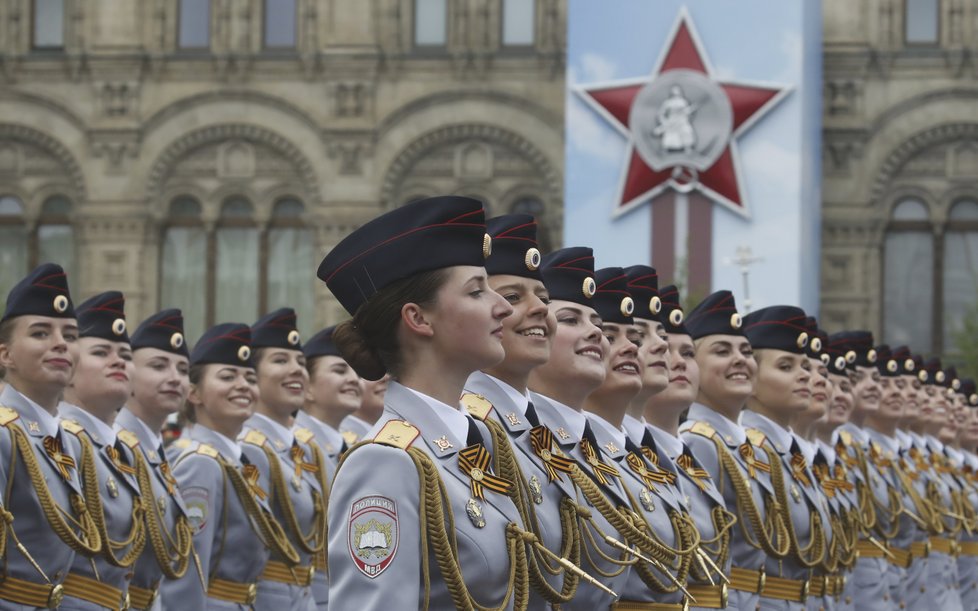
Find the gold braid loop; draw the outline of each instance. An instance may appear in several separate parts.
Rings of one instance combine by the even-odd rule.
[[[279,523],[257,501],[251,486],[240,470],[220,455],[218,459],[222,466],[226,475],[246,512],[251,518],[252,528],[264,545],[290,565],[295,566],[299,564],[301,559]]]
[[[809,507],[809,531],[810,535],[808,545],[802,546],[799,542],[797,532],[791,517],[790,506],[785,483],[784,468],[779,455],[766,447],[762,446],[770,466],[771,479],[779,509],[787,529],[789,545],[789,552],[804,568],[812,568],[821,563],[825,556],[826,550],[826,541],[820,513]],[[793,469],[798,469],[797,464],[793,464]],[[806,481],[811,484],[806,475]]]
[[[718,567],[725,567],[729,556],[731,535],[733,526],[737,523],[737,517],[721,505],[715,505],[711,511],[711,517],[714,529],[714,537],[707,539],[701,538],[699,548],[713,559],[714,564]],[[691,569],[694,581],[708,582],[711,578],[708,572],[704,572],[704,568],[695,562]]]
[[[149,502],[150,509],[144,512],[150,545],[159,566],[167,579],[180,579],[186,572],[190,560],[193,534],[188,521],[184,515],[177,516],[173,535],[167,532],[159,507],[153,502]],[[136,477],[143,497],[152,499],[154,495],[149,467],[141,451],[134,449]]]
[[[313,490],[314,514],[312,524],[308,535],[302,532],[302,527],[298,519],[278,456],[264,444],[260,446],[269,464],[271,483],[273,493],[272,500],[281,510],[284,517],[285,526],[292,535],[292,541],[305,553],[314,555],[320,553],[325,547],[327,542],[326,537],[327,531],[326,527],[327,519],[323,498],[317,491]]]

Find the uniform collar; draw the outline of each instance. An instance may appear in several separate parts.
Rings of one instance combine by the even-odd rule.
[[[128,430],[136,435],[140,442],[147,451],[154,452],[163,445],[163,440],[161,435],[155,432],[143,421],[126,407],[124,407],[117,416],[114,426],[116,433],[122,430]]]
[[[576,410],[552,398],[545,397],[554,407],[559,414],[565,421],[569,430],[568,431],[574,439],[582,439],[587,422],[587,418],[583,412]]]
[[[871,440],[882,446],[883,449],[888,451],[895,455],[899,452],[899,445],[896,439],[881,433],[872,429],[867,429],[867,432]]]
[[[628,437],[635,445],[640,446],[644,435],[646,423],[644,418],[638,419],[626,413],[623,420],[623,428]]]
[[[374,425],[367,422],[351,414],[345,417],[340,426],[341,430],[346,429],[362,428],[364,432],[364,435],[372,429]]]
[[[59,412],[63,419],[72,419],[78,421],[96,443],[100,443],[101,445],[114,446],[116,439],[116,434],[112,427],[90,413],[75,405],[63,401],[59,406]]]
[[[826,459],[827,463],[834,466],[836,459],[836,453],[834,447],[826,443],[820,439],[817,439],[815,443],[817,447],[818,451],[820,451]]]
[[[839,437],[839,433],[842,431],[849,433],[859,446],[865,446],[869,441],[869,437],[866,431],[850,422],[846,422],[846,423],[837,428],[833,433],[833,442],[837,441]]]
[[[448,430],[465,432],[468,431],[468,418],[457,403],[453,407],[423,393],[399,384],[395,383],[399,386],[409,391],[428,405]]]
[[[604,434],[596,431],[596,436],[601,437],[609,437],[620,450],[625,450],[627,435],[622,429],[615,426],[597,414],[590,412],[586,412],[585,416],[587,420],[592,424],[592,428],[596,429],[600,427]]]
[[[44,436],[58,437],[59,429],[59,417],[51,414],[32,400],[18,391],[8,383],[0,394],[0,403],[14,409],[23,418],[29,422],[36,422]]]
[[[281,443],[275,444],[273,438],[273,444],[277,449],[280,444],[285,444],[286,449],[294,444],[294,436],[292,431],[264,415],[256,412],[252,417],[251,425],[256,425],[269,436],[277,439]]]
[[[296,419],[296,426],[304,426],[313,430],[314,433],[328,453],[334,454],[340,452],[344,440],[341,433],[329,425],[304,411],[300,411]]]
[[[756,412],[745,410],[741,416],[741,420],[744,427],[757,429],[764,433],[771,441],[774,445],[775,449],[780,453],[790,452],[794,439],[789,429],[784,428],[770,419]]]
[[[739,446],[746,442],[746,434],[742,426],[738,423],[730,420],[726,417],[718,412],[704,405],[694,402],[689,409],[687,418],[687,422],[703,421],[710,425],[724,440],[729,445],[734,445]]]
[[[197,422],[191,430],[191,438],[196,441],[207,443],[213,446],[224,456],[232,459],[236,464],[241,462],[242,451],[239,445],[233,440]]]
[[[817,451],[817,446],[808,440],[801,437],[796,434],[792,433],[792,436],[799,447],[808,464],[812,464]]]
[[[645,426],[652,436],[656,444],[657,448],[666,453],[667,456],[674,461],[683,453],[685,447],[683,441],[679,438],[651,424],[647,423]]]
[[[530,399],[528,393],[522,393],[507,383],[495,377],[483,372],[476,372],[468,379],[472,380],[474,376],[484,376],[491,382],[495,384],[502,390],[513,405],[519,410],[519,414],[525,416]]]
[[[932,452],[939,453],[943,453],[944,448],[944,444],[935,437],[929,434],[924,436],[925,442],[925,447]]]
[[[896,429],[896,438],[901,449],[908,450],[912,445],[913,441],[911,436],[906,432],[900,429]]]

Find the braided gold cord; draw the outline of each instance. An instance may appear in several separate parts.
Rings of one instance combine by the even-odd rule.
[[[281,525],[259,505],[242,473],[232,464],[222,457],[217,457],[246,512],[251,518],[252,527],[264,545],[290,565],[295,566],[299,564],[301,560],[297,552],[290,542]]]
[[[83,498],[75,493],[70,493],[71,510],[77,518],[76,525],[82,533],[78,535],[65,519],[71,519],[70,514],[52,499],[44,476],[39,467],[34,451],[26,434],[16,425],[8,424],[6,428],[10,430],[18,451],[24,462],[25,468],[47,521],[59,538],[74,551],[90,557],[96,555],[102,550],[103,540]],[[11,467],[8,484],[13,480],[14,472]]]
[[[772,484],[783,521],[787,529],[789,545],[789,552],[804,568],[812,568],[822,562],[826,553],[826,542],[820,513],[809,508],[809,542],[803,546],[799,542],[797,532],[791,516],[789,500],[785,484],[784,467],[779,455],[762,444],[761,449],[765,452],[769,465]]]
[[[186,573],[191,555],[192,541],[192,532],[186,517],[182,515],[177,517],[174,528],[174,536],[167,532],[160,510],[154,502],[149,502],[150,510],[145,512],[145,516],[148,538],[156,560],[164,575],[170,579],[179,579]],[[147,463],[140,450],[134,450],[136,465],[136,477],[143,497],[154,498],[150,471]]]
[[[269,464],[271,482],[273,493],[271,501],[278,505],[284,516],[286,529],[291,532],[293,541],[302,550],[308,554],[317,554],[325,548],[327,535],[325,504],[322,496],[317,491],[312,490],[314,506],[313,522],[308,535],[303,533],[285,479],[278,456],[263,444],[261,448],[264,453]]]
[[[715,536],[709,539],[703,539],[701,534],[700,548],[705,553],[711,556],[716,567],[724,568],[729,557],[732,528],[737,521],[737,517],[718,504],[711,510],[711,518],[714,528]],[[691,573],[694,580],[700,582],[710,581],[711,577],[709,572],[705,572],[697,563],[693,563]]]

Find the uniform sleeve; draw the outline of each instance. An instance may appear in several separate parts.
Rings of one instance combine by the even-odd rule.
[[[363,445],[352,453],[337,472],[331,491],[328,512],[329,532],[328,553],[329,601],[344,601],[344,607],[361,611],[390,611],[394,600],[399,611],[420,608],[422,593],[420,525],[419,521],[420,479],[413,461],[404,450],[376,444]]]
[[[196,566],[189,568],[184,576],[178,580],[165,582],[163,586],[163,598],[172,601],[180,601],[181,606],[188,609],[206,609],[206,595],[201,582],[208,583],[211,557],[215,539],[220,535],[220,522],[224,491],[224,476],[221,465],[214,459],[202,455],[192,454],[183,458],[173,470],[186,506],[191,527],[194,531],[193,542],[203,574],[199,576]]]
[[[703,469],[707,471],[711,478],[718,487],[720,486],[720,479],[719,459],[714,441],[695,433],[685,432],[681,434],[683,440],[689,447],[691,452]]]

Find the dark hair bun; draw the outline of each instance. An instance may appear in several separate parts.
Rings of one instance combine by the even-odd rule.
[[[360,377],[372,381],[380,380],[387,373],[387,369],[377,352],[369,346],[362,334],[357,330],[352,321],[347,321],[337,325],[332,335],[332,340],[349,365],[353,368]]]

